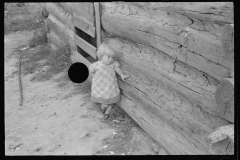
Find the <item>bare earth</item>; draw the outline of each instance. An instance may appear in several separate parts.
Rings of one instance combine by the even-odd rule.
[[[20,96],[18,80],[18,74],[12,74],[18,72],[18,58],[14,51],[18,46],[27,45],[29,40],[33,36],[33,32],[17,32],[12,34],[4,36],[4,42],[5,48],[4,52],[5,58],[4,57],[5,66],[4,70],[5,82],[5,155],[109,155],[113,154],[120,155],[135,155],[158,154],[165,154],[163,150],[140,128],[126,115],[125,121],[117,121],[112,118],[106,121],[102,119],[102,114],[97,104],[90,101],[90,93],[76,93],[74,89],[78,84],[75,84],[70,81],[66,81],[65,85],[59,87],[57,80],[64,76],[67,72],[62,72],[46,82],[38,82],[30,80],[34,75],[44,71],[47,67],[40,69],[36,72],[26,76],[22,76],[23,90],[23,106],[19,106]]]

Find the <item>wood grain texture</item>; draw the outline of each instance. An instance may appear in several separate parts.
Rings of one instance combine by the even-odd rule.
[[[234,18],[233,17],[233,2],[167,2],[169,3],[163,2],[153,2],[149,3],[132,3],[134,4],[142,6],[140,7],[150,8],[154,10],[161,10],[171,12],[176,12],[190,17],[199,19],[203,21],[211,21],[211,22],[223,24],[224,23],[233,23]]]
[[[96,59],[96,51],[97,49],[93,46],[78,36],[79,35],[74,34],[74,38],[75,44],[76,44],[86,52],[94,58]]]
[[[93,2],[82,2],[80,3],[75,3],[74,6],[79,9],[87,13],[88,14],[93,15],[91,16],[95,16],[94,7]]]
[[[215,98],[217,106],[221,112],[222,114],[225,118],[226,119],[234,123],[234,79],[232,78],[228,78],[224,80],[223,80],[218,86],[215,93]]]
[[[74,16],[80,19],[86,23],[87,23],[92,26],[95,27],[95,21],[94,16],[87,13],[79,9],[73,4],[71,4],[71,5],[73,12],[73,16]]]
[[[62,3],[57,3],[60,7],[71,15],[73,15],[73,12],[71,6],[70,7],[69,3],[65,3],[61,2]]]
[[[92,27],[92,26],[77,18],[73,16],[72,19],[74,26],[78,27],[80,29],[92,37],[95,37],[95,27]]]
[[[205,108],[210,112],[214,114],[218,115],[220,112],[216,106],[214,96],[215,91],[218,84],[218,81],[202,72],[199,71],[169,56],[168,55],[153,48],[138,44],[125,40],[118,38],[111,38],[106,40],[118,54],[117,53],[118,60],[123,62],[127,70],[129,70],[135,66],[138,70],[143,71],[149,75],[161,81],[167,85],[170,86],[177,91],[183,94],[190,99],[197,102],[201,105],[206,106]],[[140,77],[140,75],[136,73],[136,77]]]
[[[144,95],[136,89],[129,88],[126,84],[120,82],[121,88],[124,88],[124,96],[128,96],[126,97],[131,100],[128,102],[130,100],[124,100],[123,96],[121,97],[121,101],[117,103],[121,107],[148,133],[166,150],[171,154],[183,155],[184,154],[211,154],[207,149],[207,148],[192,139],[188,138],[187,136],[180,133],[176,130],[176,126],[172,124],[171,125],[172,121],[167,120],[163,115],[159,115],[159,111],[156,111],[156,106],[148,101]],[[155,106],[155,109],[152,107]]]
[[[48,18],[47,18],[45,23],[48,27],[49,29],[50,27],[50,31],[54,31],[65,43],[70,45],[71,50],[74,50],[75,46],[74,41],[74,39],[73,34],[75,33],[66,26],[59,20],[56,18],[51,14],[50,14]]]
[[[63,24],[67,26],[72,30],[74,30],[74,27],[72,23],[71,16],[72,15],[67,14],[65,10],[58,6],[57,4],[53,3],[47,3],[46,2],[45,7],[49,13],[50,13],[55,17],[60,20]]]
[[[223,29],[222,36],[222,45],[225,56],[224,57],[231,60],[232,61],[234,61],[234,25],[232,24],[227,24],[226,26],[225,24]]]
[[[229,59],[224,58],[224,54],[223,52],[221,38],[205,31],[199,31],[188,26],[193,22],[189,18],[179,14],[170,14],[164,11],[155,11],[149,12],[135,6],[130,6],[126,4],[120,6],[120,4],[111,3],[112,6],[108,5],[103,7],[104,8],[102,16],[102,27],[109,33],[135,42],[154,47],[181,61],[210,75],[219,80],[227,77],[233,68],[233,61],[229,61]],[[153,16],[159,17],[156,20]]]

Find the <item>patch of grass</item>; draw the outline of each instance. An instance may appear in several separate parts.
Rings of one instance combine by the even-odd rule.
[[[40,27],[42,28],[36,30],[35,32],[34,30],[34,35],[32,39],[30,40],[29,47],[31,48],[41,45],[47,44],[48,42],[47,34],[43,27]]]
[[[6,34],[17,31],[32,30],[40,27],[44,25],[44,23],[41,14],[42,10],[42,6],[38,3],[25,3],[25,6],[19,7],[16,4],[18,3],[5,3],[4,6],[5,8],[4,13],[4,34]]]
[[[23,70],[23,74],[25,75],[29,74],[34,73],[37,71],[40,71],[34,75],[32,79],[32,80],[39,81],[45,81],[50,79],[55,75],[63,71],[66,71],[69,67],[71,63],[70,56],[71,55],[70,48],[69,46],[65,46],[55,51],[51,50],[51,49],[50,45],[44,43],[44,45],[37,46],[34,50],[30,50],[20,51],[17,52],[21,55]]]

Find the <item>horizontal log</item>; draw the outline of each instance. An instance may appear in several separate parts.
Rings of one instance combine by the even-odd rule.
[[[195,3],[187,2],[172,2],[168,3],[162,2],[153,2],[148,4],[142,3],[138,5],[144,6],[148,8],[150,8],[154,10],[161,10],[171,12],[177,12],[186,15],[190,17],[199,19],[205,21],[209,21],[222,24],[223,23],[233,23],[233,2],[193,2]]]
[[[58,5],[71,15],[73,15],[73,12],[71,6],[70,7],[69,3],[65,2],[66,3],[58,3]]]
[[[93,2],[82,2],[80,3],[75,3],[74,6],[79,9],[87,13],[88,14],[92,15],[93,17],[94,15],[94,11]]]
[[[71,6],[73,11],[73,16],[74,16],[80,19],[86,23],[94,27],[95,27],[95,23],[94,16],[90,15],[87,13],[77,8],[72,4]]]
[[[65,43],[70,45],[71,50],[74,50],[75,46],[73,34],[75,33],[67,27],[60,21],[52,15],[50,14],[48,18],[47,18],[45,23],[48,27],[49,28],[55,32]]]
[[[78,36],[79,35],[74,34],[74,40],[76,45],[77,45],[90,55],[94,58],[96,59],[96,53],[97,49],[93,46]]]
[[[89,35],[93,37],[95,37],[95,27],[93,27],[90,25],[79,19],[75,17],[72,17],[72,19],[74,26],[78,27],[80,29]]]
[[[223,140],[212,144],[211,151],[212,151],[214,155],[234,155],[234,145],[232,141],[228,138],[227,138]]]
[[[123,53],[125,49],[131,50],[128,45],[130,44],[127,42],[122,45],[122,48],[117,50],[115,45],[109,41],[108,41],[110,45],[117,53],[116,59],[121,63],[121,67],[125,73],[131,75],[126,81],[130,85],[149,96],[152,102],[158,105],[163,109],[159,111],[166,119],[171,118],[168,120],[174,122],[174,125],[182,129],[183,134],[188,134],[187,137],[194,137],[195,140],[200,141],[203,145],[207,145],[204,141],[205,136],[206,138],[207,133],[211,132],[211,128],[216,128],[216,126],[221,126],[229,123],[228,122],[210,114],[206,112],[206,108],[196,105],[193,101],[189,101],[189,95],[194,95],[193,91],[189,89],[189,93],[187,96],[183,96],[181,93],[188,90],[179,84],[170,80],[170,79],[165,77],[161,74],[155,72],[153,71],[157,71],[153,68],[149,68],[151,61],[148,66],[137,62],[141,61],[133,52],[128,54],[133,56],[127,56]],[[203,97],[198,95],[198,100],[202,101]],[[144,53],[142,49],[139,53]],[[182,91],[180,93],[176,91]]]
[[[229,24],[225,25],[224,24],[224,28],[222,34],[222,45],[224,52],[225,56],[224,57],[231,60],[233,63],[234,59],[234,29],[233,24],[229,25]]]
[[[216,103],[219,108],[219,109],[224,117],[228,120],[234,123],[234,79],[232,78],[227,78],[221,82],[217,88],[215,93],[215,97]]]
[[[166,12],[162,12],[157,14],[162,20],[157,21],[153,19],[149,18],[145,16],[128,16],[121,14],[116,9],[116,15],[106,9],[108,7],[105,7],[105,11],[102,15],[102,25],[105,30],[110,33],[114,35],[147,45],[152,46],[188,64],[220,80],[228,76],[229,72],[232,68],[232,62],[224,58],[224,54],[222,54],[222,46],[221,39],[211,34],[206,32],[202,32],[186,27],[174,26],[176,25],[180,25],[180,23],[170,24],[178,20],[174,17],[166,16]],[[178,17],[179,19],[184,17]],[[182,24],[186,26],[186,24]]]
[[[185,135],[183,135],[176,130],[176,125],[171,124],[173,120],[169,121],[163,116],[155,113],[159,113],[159,111],[156,111],[156,104],[151,103],[147,100],[143,94],[136,89],[129,88],[126,84],[119,82],[120,85],[123,90],[124,96],[131,100],[130,105],[124,100],[123,95],[120,102],[117,104],[122,108],[148,133],[162,146],[163,145],[165,150],[166,150],[172,154],[209,154],[208,149],[199,143],[190,138]]]
[[[74,27],[72,23],[71,16],[71,15],[65,13],[65,10],[64,10],[60,7],[54,3],[47,3],[46,2],[45,7],[48,11],[50,13],[55,17],[60,20],[63,24],[67,26],[72,30],[74,30]]]
[[[214,96],[215,91],[218,84],[218,81],[205,74],[174,59],[164,53],[157,50],[153,48],[144,46],[139,44],[135,44],[129,41],[118,38],[112,38],[107,40],[108,42],[117,53],[118,59],[126,65],[126,69],[129,70],[135,65],[137,69],[138,68],[145,68],[144,69],[148,75],[155,77],[167,85],[170,86],[177,91],[185,95],[194,101],[198,102],[201,105],[206,106],[206,108],[210,113],[218,115],[220,112],[216,106]],[[140,77],[140,74],[135,76]]]

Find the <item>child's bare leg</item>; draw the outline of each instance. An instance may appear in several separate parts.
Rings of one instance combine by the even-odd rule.
[[[108,106],[107,104],[101,104],[101,106],[100,106],[102,111],[105,111]]]
[[[111,103],[110,106],[109,104],[105,112],[106,115],[109,115],[112,108],[112,107]]]

